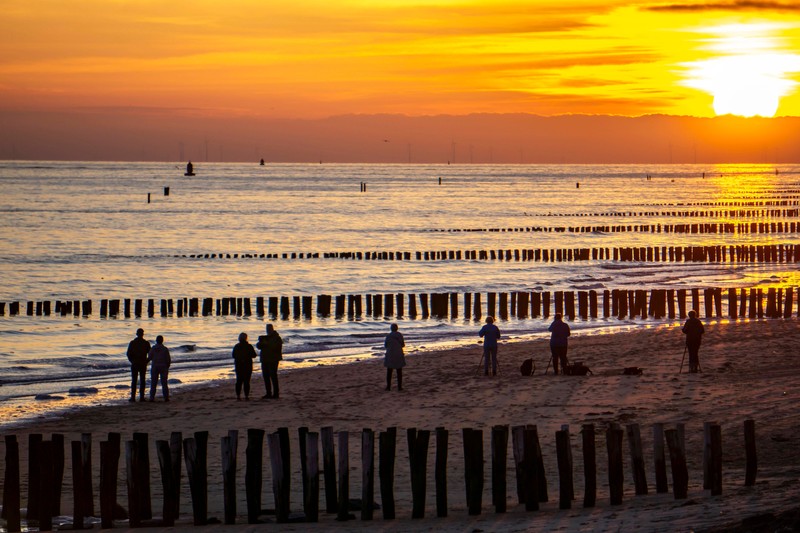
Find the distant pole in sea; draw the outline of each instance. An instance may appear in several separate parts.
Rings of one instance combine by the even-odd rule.
[[[151,193],[147,193],[147,203],[150,204],[151,202]]]

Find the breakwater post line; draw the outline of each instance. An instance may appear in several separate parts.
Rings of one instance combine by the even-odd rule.
[[[338,431],[338,450],[333,450],[334,428],[326,427],[317,433],[299,427],[303,490],[303,512],[290,515],[289,493],[292,479],[297,473],[290,468],[290,429],[281,428],[267,435],[271,475],[264,467],[262,455],[265,429],[248,428],[247,464],[243,473],[236,474],[238,429],[221,436],[221,467],[208,468],[208,431],[199,431],[187,439],[174,431],[169,440],[155,440],[164,490],[161,496],[164,519],[154,519],[151,512],[152,499],[147,486],[153,473],[148,459],[151,447],[147,434],[136,434],[125,442],[128,510],[132,527],[172,527],[180,514],[179,500],[181,443],[191,491],[192,522],[196,526],[208,525],[209,483],[221,483],[226,524],[259,522],[261,507],[261,482],[264,476],[271,477],[277,522],[319,522],[319,445],[322,441],[328,519],[356,520],[349,510],[350,447],[348,431]],[[495,514],[507,513],[507,472],[515,472],[517,501],[525,504],[524,512],[539,511],[539,503],[548,501],[548,485],[545,460],[536,425],[519,426],[493,425],[488,438],[481,429],[461,428],[466,502],[457,511],[478,516],[484,511],[485,467],[491,468],[491,498]],[[674,500],[685,500],[689,494],[689,464],[702,464],[705,482],[693,489],[715,497],[724,493],[721,425],[707,422],[703,426],[708,438],[701,439],[697,449],[687,447],[685,423],[664,429],[664,423],[655,423],[652,431],[657,494],[668,490],[664,462],[664,439],[669,447]],[[639,424],[621,425],[612,421],[604,430],[591,424],[582,425],[582,449],[584,468],[584,509],[597,506],[597,437],[605,434],[609,506],[623,503],[625,468],[623,442],[626,432],[630,446],[630,462],[638,499],[649,495]],[[91,434],[83,433],[80,440],[71,441],[72,461],[69,470],[74,482],[73,522],[82,527],[84,517],[93,515],[91,490],[99,480],[102,524],[112,528],[118,491],[120,433],[112,433],[100,445],[101,466],[91,467]],[[411,519],[425,517],[429,429],[407,428],[408,466],[395,465],[397,429],[381,432],[378,453],[384,521],[395,519],[394,483],[396,468],[404,468],[412,496]],[[56,433],[47,441],[42,434],[30,434],[35,453],[28,453],[28,521],[36,520],[43,531],[52,529],[52,517],[62,514],[58,506],[63,488],[58,481],[64,466],[57,458],[64,457],[65,439]],[[9,533],[22,531],[20,457],[15,435],[6,435],[3,513]],[[576,498],[572,464],[573,444],[566,424],[555,435],[558,477],[559,509],[569,509]],[[374,430],[365,427],[357,453],[361,452],[361,521],[371,521],[377,504],[373,485],[375,461]],[[460,447],[447,447],[448,431],[440,426],[436,431],[435,484],[437,517],[449,516],[446,470],[448,452]],[[755,421],[745,420],[743,444],[746,451],[744,486],[755,484]],[[238,514],[233,496],[242,481],[247,494],[247,512]],[[509,470],[509,432],[515,468]],[[208,480],[208,472],[216,472],[220,480]],[[338,451],[338,496],[336,491]]]
[[[256,297],[255,317],[273,320],[312,320],[316,317],[327,318],[332,315],[337,319],[355,320],[369,318],[378,320],[398,318],[479,321],[484,314],[505,320],[548,319],[554,313],[562,313],[569,321],[598,319],[602,311],[602,319],[685,319],[691,309],[696,310],[700,318],[785,318],[800,317],[800,287],[783,287],[664,289],[618,289],[563,291],[534,291],[486,292],[484,301],[481,293],[381,293],[359,294],[283,296]],[[193,298],[174,299],[164,298],[158,300],[161,318],[226,317],[253,316],[252,297]],[[35,316],[59,317],[72,316],[92,317],[92,300],[56,301],[56,315],[42,313]],[[101,299],[99,318],[107,320],[120,318],[120,299]],[[50,309],[50,301],[27,301],[24,307],[28,309],[27,316],[34,316],[34,309]],[[143,319],[144,299],[133,299],[133,317]],[[20,301],[8,301],[9,317],[20,317]],[[155,318],[156,299],[147,299],[147,318]],[[130,299],[125,299],[125,319],[131,318]],[[7,302],[1,302],[0,309],[4,310]],[[407,298],[408,312],[404,306]]]

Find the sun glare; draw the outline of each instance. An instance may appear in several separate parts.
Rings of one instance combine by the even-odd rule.
[[[770,36],[773,26],[763,24],[723,26],[707,30],[715,36],[708,41],[708,48],[716,57],[683,65],[688,69],[686,85],[702,90],[712,95],[714,112],[718,115],[730,114],[748,117],[756,116],[771,117],[776,114],[782,97],[790,93],[797,83],[787,75],[800,71],[800,55],[782,51],[776,39]]]

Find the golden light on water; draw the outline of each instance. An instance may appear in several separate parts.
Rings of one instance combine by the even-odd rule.
[[[748,117],[757,116],[772,117],[777,113],[781,99],[792,91],[798,83],[789,77],[800,71],[800,55],[784,49],[781,41],[776,35],[782,26],[776,23],[764,24],[739,24],[719,26],[704,31],[712,35],[705,44],[712,57],[686,64],[688,69],[686,85],[705,91],[712,95],[714,111],[718,115],[730,114]]]

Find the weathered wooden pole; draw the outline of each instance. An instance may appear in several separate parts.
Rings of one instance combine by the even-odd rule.
[[[757,456],[756,443],[755,424],[754,420],[744,420],[744,434],[746,457],[746,463],[745,486],[754,486],[756,481],[757,471]]]
[[[39,493],[41,505],[39,512],[39,531],[51,531],[53,527],[52,517],[54,516],[54,499],[52,498],[53,484],[53,445],[52,441],[42,441],[40,444],[40,460],[38,466],[40,473]]]
[[[361,520],[373,520],[374,487],[374,430],[367,428],[362,429],[361,449],[362,469]]]
[[[110,529],[113,525],[113,518],[117,497],[117,484],[120,453],[120,434],[117,432],[113,438],[109,433],[109,440],[100,442],[100,495],[101,527],[104,529]]]
[[[182,433],[176,431],[171,433],[170,438],[170,448],[172,472],[172,478],[174,494],[171,500],[174,506],[171,515],[176,521],[180,514],[180,491],[182,472]]]
[[[721,426],[718,424],[712,424],[710,427],[710,460],[709,464],[710,484],[711,496],[717,496],[722,494],[722,441]]]
[[[306,453],[304,459],[305,466],[303,470],[304,474],[304,485],[305,489],[304,496],[304,509],[307,522],[318,522],[319,512],[319,433],[315,432],[307,432],[305,435],[305,447]]]
[[[174,527],[175,518],[174,514],[176,493],[172,471],[172,455],[169,441],[163,440],[156,440],[156,450],[160,471],[162,483],[163,500],[162,507],[163,525],[167,527]],[[101,442],[101,450],[104,443]]]
[[[151,494],[150,485],[150,467],[148,441],[148,433],[133,432],[133,440],[137,449],[137,459],[141,467],[137,472],[141,476],[137,483],[137,489],[139,492],[139,505],[140,519],[147,520],[152,518]],[[92,516],[92,514],[88,514],[85,516]]]
[[[394,483],[394,471],[396,451],[396,428],[388,428],[387,431],[380,432],[379,437],[379,477],[383,516],[384,520],[395,519]]]
[[[28,435],[28,493],[26,518],[29,520],[35,520],[39,519],[39,511],[41,507],[41,503],[39,497],[40,473],[39,467],[40,455],[40,445],[43,439],[42,434],[34,433]]]
[[[321,439],[323,458],[323,469],[325,485],[326,513],[337,513],[337,489],[336,466],[336,461],[334,445],[334,434],[332,426],[321,427]]]
[[[414,427],[407,430],[407,437],[409,449],[410,467],[412,491],[412,518],[424,518],[426,493],[427,456],[430,433],[430,430],[421,430],[417,431]]]
[[[250,428],[247,432],[247,446],[245,452],[246,458],[245,484],[247,508],[248,524],[258,524],[261,511],[262,491],[263,445],[265,430]]]
[[[630,453],[631,457],[632,471],[636,495],[648,495],[648,490],[640,429],[639,424],[630,424],[626,426]]]
[[[306,465],[306,436],[309,431],[308,427],[303,426],[298,428],[298,443],[300,454],[301,475],[302,487],[302,499],[304,506],[306,500],[308,488],[307,486]]]
[[[491,455],[492,453],[492,490],[493,504],[497,513],[505,513],[507,509],[507,485],[506,470],[509,428],[506,424],[492,427]]]
[[[585,482],[583,507],[586,508],[594,507],[596,503],[596,491],[597,487],[596,476],[596,454],[595,429],[594,424],[583,424],[582,431],[583,457]]]
[[[221,438],[221,452],[223,485],[224,523],[228,526],[236,523],[236,472],[237,464],[238,434],[238,430],[230,430],[227,436]]]
[[[539,502],[541,498],[539,494],[540,474],[536,450],[538,446],[538,437],[535,428],[529,425],[525,427],[523,431],[524,435],[523,446],[524,446],[523,461],[523,469],[525,481],[525,507],[526,511],[535,511],[539,510]]]
[[[61,502],[65,462],[65,439],[63,434],[51,434],[53,461],[53,477],[51,489],[51,495],[53,502],[52,510],[55,516],[61,516]]]
[[[653,445],[654,463],[656,482],[656,493],[665,493],[669,491],[666,467],[664,436],[664,427],[663,423],[655,423],[653,426],[653,437],[654,441]]]
[[[676,429],[665,430],[665,436],[669,450],[671,466],[673,478],[673,493],[675,499],[685,499],[688,494],[688,471],[686,461],[684,445],[684,440],[681,438],[680,431]]]
[[[193,520],[194,525],[206,525],[207,519],[207,447],[208,431],[203,431],[194,433],[194,438],[188,438],[184,440],[184,453],[192,500]]]
[[[515,465],[516,481],[516,488],[517,500],[519,504],[525,503],[526,499],[525,492],[525,487],[524,450],[524,436],[525,426],[514,426],[511,431],[512,439],[512,451]]]
[[[466,498],[468,510],[468,514],[472,516],[481,514],[482,496],[484,482],[483,461],[483,431],[469,428],[462,428],[465,469],[465,476]]]
[[[291,453],[289,431],[288,427],[279,427],[277,431],[280,438],[281,458],[283,465],[284,478],[281,486],[283,490],[283,494],[282,501],[285,506],[284,512],[287,518],[291,511],[291,503],[290,499],[291,495]]]
[[[447,480],[447,468],[449,431],[443,427],[438,427],[436,430],[436,446],[435,469],[435,479],[436,501],[437,517],[447,517],[448,513]]]
[[[570,509],[572,498],[572,464],[570,450],[570,441],[568,431],[562,430],[557,430],[556,435],[557,461],[559,476],[559,509]]]
[[[286,493],[285,489],[286,479],[290,476],[290,472],[284,470],[284,461],[282,457],[283,450],[281,444],[281,436],[279,432],[274,432],[267,435],[267,439],[270,456],[270,460],[272,475],[272,485],[275,504],[276,520],[277,523],[287,523],[289,515],[289,506],[286,501]]]
[[[350,519],[349,508],[349,433],[341,430],[338,434],[338,451],[339,455],[338,460],[338,491],[339,495],[337,509],[337,521],[346,521]]]
[[[6,521],[6,528],[9,533],[19,533],[21,530],[21,514],[20,510],[21,504],[20,477],[19,446],[17,439],[15,435],[5,435],[5,467],[2,504],[3,502],[2,516]]]
[[[139,473],[140,468],[139,457],[138,458],[139,451],[134,440],[126,441],[125,447],[126,453],[126,482],[128,494],[128,506],[129,524],[131,528],[140,527],[142,518],[139,504],[140,496],[138,484],[141,477]],[[80,485],[80,468],[75,468],[76,456],[77,453],[77,461],[80,461],[80,443],[72,441],[73,467],[73,476],[75,487]],[[74,529],[83,529],[83,516],[81,511],[81,507],[76,496],[75,504],[74,523]]]

